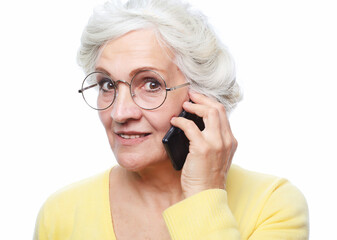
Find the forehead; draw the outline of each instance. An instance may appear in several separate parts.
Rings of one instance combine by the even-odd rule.
[[[130,72],[137,68],[150,67],[158,69],[162,69],[162,71],[170,71],[175,65],[173,62],[173,54],[168,48],[160,44],[153,30],[136,30],[128,33],[117,39],[108,42],[101,51],[100,55],[97,60],[96,67],[104,69],[112,74],[119,72],[125,74]]]

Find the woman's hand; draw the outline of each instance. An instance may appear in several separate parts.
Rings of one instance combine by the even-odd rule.
[[[179,117],[171,119],[171,124],[183,130],[186,136],[190,141],[189,152],[182,170],[181,179],[181,183],[185,198],[204,190],[218,188],[225,189],[227,174],[231,164],[233,156],[236,150],[238,144],[231,131],[225,108],[223,105],[215,100],[198,93],[190,91],[190,99],[195,103],[185,102],[183,105],[184,110],[202,117],[206,128],[201,132],[193,121]]]

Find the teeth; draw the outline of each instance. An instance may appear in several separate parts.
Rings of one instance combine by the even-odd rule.
[[[145,134],[137,135],[131,135],[119,134],[119,136],[125,139],[133,139],[143,137],[145,137]]]

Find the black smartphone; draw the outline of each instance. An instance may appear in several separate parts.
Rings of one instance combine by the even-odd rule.
[[[172,126],[169,130],[164,137],[162,141],[164,145],[166,151],[169,157],[170,158],[174,168],[177,170],[181,170],[185,162],[187,155],[189,152],[189,141],[182,130],[181,129],[174,126]],[[194,114],[190,113],[187,112],[183,110],[180,114],[179,117],[184,117],[193,121],[194,121],[201,131],[205,128],[204,123],[202,118]]]

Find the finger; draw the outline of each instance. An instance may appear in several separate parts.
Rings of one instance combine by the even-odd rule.
[[[217,109],[220,121],[219,125],[216,126],[218,133],[220,129],[223,142],[226,146],[227,151],[232,154],[228,158],[232,159],[234,154],[237,146],[237,142],[233,135],[224,105],[219,102],[213,98],[208,97],[204,95],[190,90],[189,94],[190,98],[195,104],[186,104],[186,110],[190,111],[194,111],[198,115],[197,113],[202,114],[201,111],[205,112],[207,108],[208,109]],[[232,146],[235,148],[233,152]],[[201,104],[204,107],[200,107]],[[185,107],[185,102],[184,105]]]
[[[196,113],[202,111],[202,109],[213,108],[217,109],[219,115],[220,121],[220,126],[218,131],[220,130],[226,153],[225,159],[224,169],[227,173],[229,169],[238,144],[236,139],[234,137],[230,125],[224,105],[215,100],[197,92],[189,91],[190,99],[196,104],[186,104],[186,110],[190,110],[190,111],[194,110]],[[205,107],[201,108],[197,105],[202,105]]]
[[[190,102],[185,102],[183,105],[184,110],[193,114],[195,114],[203,118],[204,124],[205,124],[205,128],[207,132],[213,133],[214,137],[219,137],[219,132],[221,132],[221,125],[220,120],[219,113],[216,108],[209,108],[208,106],[199,104],[195,104]]]
[[[196,92],[191,90],[189,92],[190,99],[195,103],[198,104],[205,105],[210,108],[215,108],[218,110],[220,119],[221,121],[224,125],[227,130],[231,131],[227,115],[226,110],[223,104],[222,104],[215,99]]]
[[[191,142],[195,142],[195,144],[203,144],[203,138],[202,134],[200,130],[193,121],[190,120],[182,117],[173,117],[171,120],[171,124],[176,127],[180,128],[184,132],[186,136],[189,140]]]
[[[232,135],[232,133],[224,105],[199,93],[194,93],[199,96],[201,101],[198,103],[185,102],[182,107],[187,111],[195,114],[203,118],[205,125],[210,127],[213,130],[217,131],[221,131],[222,136],[225,141],[226,134]]]
[[[202,104],[198,104],[190,102],[184,102],[183,105],[184,110],[191,113],[195,114],[202,118],[207,117],[207,111],[209,110],[209,106]]]

